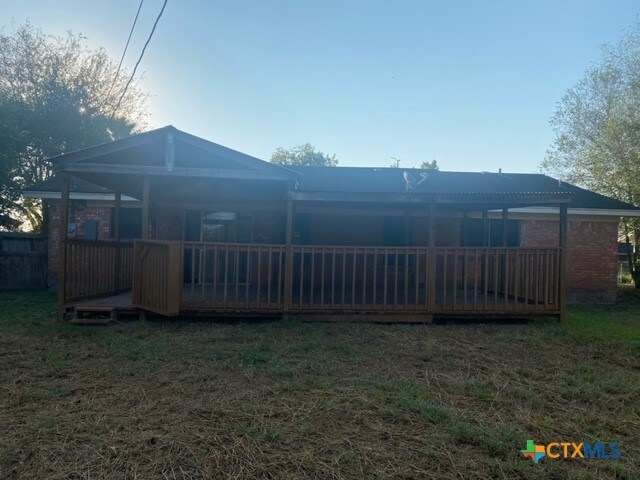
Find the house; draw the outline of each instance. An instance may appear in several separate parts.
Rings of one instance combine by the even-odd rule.
[[[24,193],[47,204],[50,241],[50,275],[58,285],[61,314],[88,305],[108,307],[115,295],[129,306],[166,315],[292,314],[324,319],[363,318],[388,321],[426,321],[436,316],[563,316],[567,300],[615,299],[617,284],[617,232],[620,216],[640,216],[636,207],[539,174],[480,173],[348,167],[281,167],[201,139],[170,126],[52,158],[60,175]]]

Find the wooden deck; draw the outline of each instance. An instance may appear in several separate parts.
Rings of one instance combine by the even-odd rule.
[[[132,305],[132,301],[131,290],[117,294],[106,296],[101,298],[97,298],[81,300],[69,303],[67,306],[70,308],[79,307],[109,307],[122,310],[132,310],[136,309]]]
[[[328,310],[342,317],[349,314],[386,316],[389,321],[402,321],[403,316],[414,322],[426,315],[432,315],[436,317],[448,317],[477,315],[483,317],[509,317],[558,315],[552,304],[526,302],[522,299],[487,292],[488,296],[491,300],[482,311],[473,306],[484,300],[484,293],[468,291],[466,296],[458,292],[454,303],[454,291],[439,290],[436,296],[446,302],[437,302],[433,309],[417,308],[412,311],[378,308],[373,304],[364,307],[338,304],[308,303],[303,309],[294,304],[292,310],[288,313],[312,317],[316,319],[330,316]],[[188,315],[261,314],[252,306],[258,304],[262,305],[261,312],[266,315],[281,314],[281,310],[275,307],[267,308],[268,305],[275,305],[277,297],[273,293],[270,302],[265,291],[259,301],[255,296],[250,299],[250,306],[243,306],[246,297],[236,297],[234,292],[230,292],[226,298],[219,291],[214,298],[212,289],[208,288],[203,295],[192,297],[190,285],[185,285],[180,310],[182,315]],[[121,314],[133,314],[139,310],[133,306],[131,290],[119,294],[73,302],[66,306],[70,309],[85,311],[99,311],[114,310]],[[316,293],[316,298],[320,297],[320,288]]]
[[[560,315],[560,252],[558,248],[446,247],[379,247],[293,246],[288,249],[282,245],[217,244],[190,242],[136,241],[132,252],[105,242],[93,242],[87,247],[75,240],[70,253],[82,252],[80,256],[68,256],[69,261],[80,258],[82,266],[76,264],[68,277],[67,292],[84,293],[85,298],[71,297],[64,304],[66,308],[112,308],[121,311],[133,310],[136,304],[142,309],[168,316],[191,314],[215,315],[238,314],[252,315],[307,314],[333,315],[356,314],[394,315],[400,318],[416,315],[515,317],[519,316]],[[109,279],[85,283],[83,279],[97,277],[105,274]],[[115,287],[126,288],[131,284],[132,290],[126,293],[113,292]]]

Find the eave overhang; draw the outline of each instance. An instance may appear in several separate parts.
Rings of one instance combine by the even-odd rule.
[[[459,192],[415,193],[411,192],[401,193],[347,192],[291,191],[289,195],[291,200],[299,202],[322,202],[388,204],[406,204],[410,205],[433,204],[443,209],[448,206],[466,208],[472,207],[491,208],[515,208],[519,206],[537,206],[569,204],[571,200],[571,194],[567,192]]]

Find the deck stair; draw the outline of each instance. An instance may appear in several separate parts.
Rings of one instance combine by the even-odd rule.
[[[92,306],[86,305],[84,306],[77,306],[73,308],[73,316],[69,323],[76,325],[106,325],[118,319],[118,310],[113,306]]]

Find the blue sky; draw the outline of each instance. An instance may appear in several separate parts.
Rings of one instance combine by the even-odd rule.
[[[225,0],[170,0],[139,70],[144,71],[143,87],[150,95],[150,127],[169,125],[267,160],[275,149],[310,142],[325,153],[336,154],[342,166],[389,166],[392,156],[401,159],[401,167],[419,166],[422,161],[436,158],[442,170],[536,172],[553,138],[549,120],[564,92],[581,78],[588,65],[599,60],[601,44],[614,42],[638,17],[640,6],[637,1],[495,1]],[[62,35],[68,30],[86,35],[89,47],[102,46],[118,61],[138,6],[138,0],[3,0],[0,23],[6,29],[27,19],[47,33]],[[163,0],[146,0],[124,65],[131,71]]]

